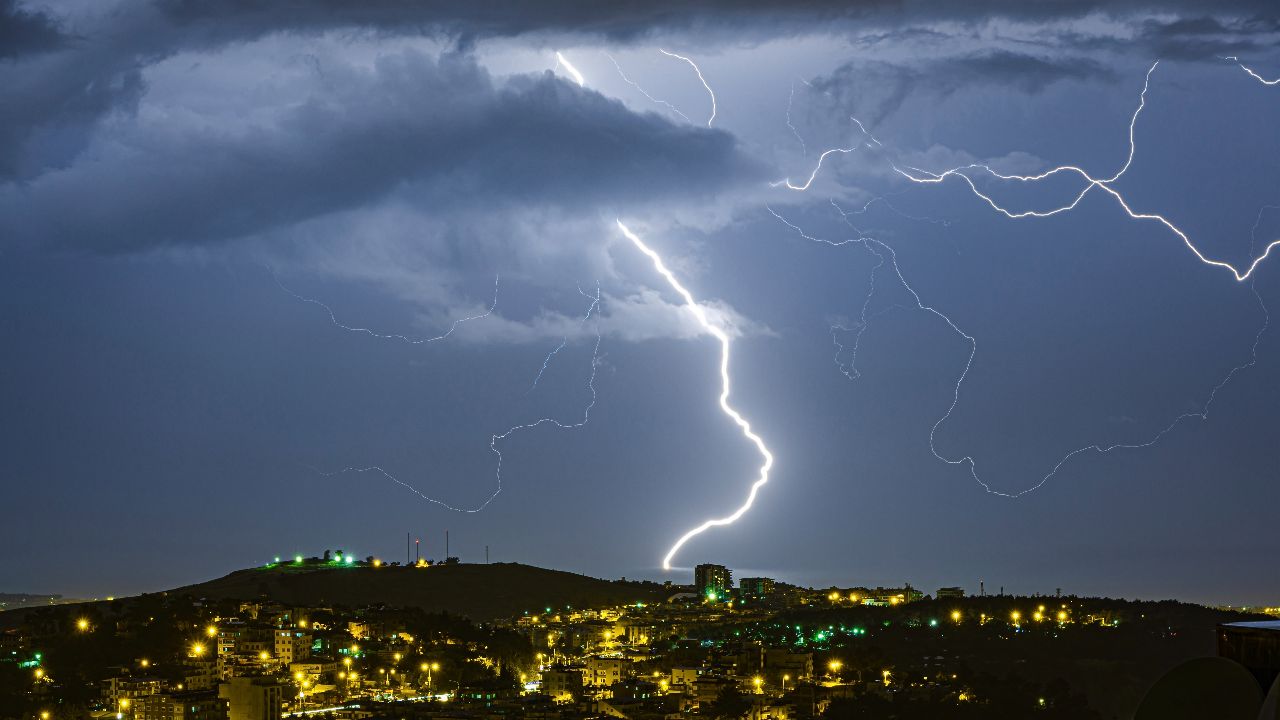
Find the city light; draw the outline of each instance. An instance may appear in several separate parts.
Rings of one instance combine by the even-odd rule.
[[[202,656],[206,650],[204,645],[200,643],[194,643],[191,648],[191,654],[195,656]]]
[[[955,622],[960,622],[962,618],[962,613],[958,610],[953,610],[951,613],[951,619]]]
[[[86,618],[79,618],[76,622],[77,629],[82,632],[87,631],[90,627],[90,621]]]
[[[218,634],[218,630],[216,626],[210,625],[205,630],[205,634],[209,637],[214,637]]]

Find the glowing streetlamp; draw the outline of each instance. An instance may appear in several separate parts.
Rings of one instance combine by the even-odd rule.
[[[84,632],[88,631],[90,628],[90,621],[86,618],[79,618],[76,622],[76,626],[79,631]]]
[[[962,618],[962,614],[961,611],[957,610],[952,610],[951,617],[952,621],[959,623]]]
[[[838,677],[839,672],[843,665],[841,661],[837,660],[831,660],[828,665],[828,667],[832,675]]]
[[[762,692],[763,679],[759,676],[755,676],[752,681],[754,688],[756,694],[761,694]]]

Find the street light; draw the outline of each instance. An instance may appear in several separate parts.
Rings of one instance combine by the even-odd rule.
[[[828,665],[829,669],[833,675],[838,675],[838,674],[842,667],[842,662],[838,660],[831,660]]]
[[[82,632],[89,630],[90,626],[90,621],[86,618],[79,618],[76,623],[77,629]]]
[[[784,674],[782,677],[782,690],[785,691],[786,689],[786,685],[790,678],[789,674]]]

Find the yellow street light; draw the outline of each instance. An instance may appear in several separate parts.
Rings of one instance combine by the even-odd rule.
[[[211,625],[206,628],[205,632],[208,637],[213,637],[217,635],[218,631],[217,626]]]
[[[192,655],[197,656],[202,656],[205,652],[205,646],[200,643],[194,643],[191,648]]]
[[[86,618],[79,618],[76,622],[77,629],[82,632],[87,631],[90,627],[90,621]]]
[[[842,662],[838,660],[831,660],[828,665],[829,668],[832,673],[838,673],[842,667]]]
[[[34,674],[36,679],[39,680],[44,678],[45,674],[44,670],[41,668],[37,668]]]
[[[951,614],[951,619],[955,622],[959,622],[962,617],[961,611],[957,610],[953,610]]]
[[[762,693],[762,688],[763,680],[759,675],[753,678],[752,682],[755,689],[756,693]]]
[[[270,658],[270,653],[264,650],[259,653],[259,660],[266,663]]]
[[[397,663],[398,662],[402,659],[402,657],[401,653],[395,653],[394,655],[394,659]]]
[[[149,660],[145,659],[140,660],[140,666],[144,668],[148,667],[150,663],[149,664]]]
[[[1019,623],[1021,617],[1021,613],[1015,610],[1011,613],[1010,617],[1015,624]]]
[[[1057,614],[1057,620],[1060,622],[1064,622],[1067,620],[1068,616],[1067,612],[1064,610],[1060,610]]]
[[[130,705],[130,700],[127,698],[121,698],[119,701],[119,706],[122,710],[127,709]]]

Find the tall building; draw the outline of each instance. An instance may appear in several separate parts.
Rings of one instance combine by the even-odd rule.
[[[713,564],[700,564],[695,567],[694,578],[694,584],[699,595],[712,599],[717,599],[726,596],[732,587],[732,579],[730,570],[725,566]]]
[[[281,720],[283,701],[283,685],[268,678],[256,677],[232,677],[229,681],[219,685],[218,696],[228,702],[228,720]]]
[[[758,599],[762,599],[772,595],[774,588],[774,581],[769,578],[754,577],[740,579],[739,584],[740,591],[743,596]]]

